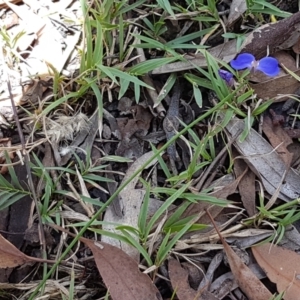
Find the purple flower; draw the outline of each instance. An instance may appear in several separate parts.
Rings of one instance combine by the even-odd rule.
[[[239,54],[236,59],[232,60],[230,63],[231,67],[235,69],[236,70],[241,70],[246,68],[258,70],[269,76],[274,76],[278,75],[279,71],[280,71],[277,59],[276,59],[272,57],[265,57],[258,61],[256,61],[254,56],[252,54],[246,53],[242,53],[244,54]]]
[[[225,80],[228,86],[233,86],[234,84],[233,74],[225,70],[219,69],[218,72],[219,76],[224,80]]]

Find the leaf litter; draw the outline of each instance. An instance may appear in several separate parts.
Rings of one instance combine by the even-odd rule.
[[[109,295],[113,299],[268,299],[274,294],[284,292],[284,299],[297,299],[297,251],[300,245],[298,227],[299,169],[299,123],[298,119],[299,75],[299,15],[292,1],[270,3],[258,1],[248,8],[245,1],[219,1],[216,7],[206,6],[180,8],[171,1],[157,1],[158,9],[153,11],[142,1],[115,6],[107,2],[99,4],[82,1],[51,1],[45,5],[38,1],[1,1],[1,60],[0,129],[1,159],[0,192],[1,267],[10,269],[0,271],[0,289],[13,289],[19,299],[57,298],[57,294],[78,299],[96,299]],[[281,71],[274,78],[263,74],[259,65],[268,54],[277,59]],[[249,70],[234,70],[229,63],[241,53],[248,53],[255,58]],[[49,279],[34,262],[55,263],[50,272],[60,275],[58,280]],[[65,233],[47,229],[52,222],[67,227],[77,235],[71,239]],[[218,76],[220,69],[232,72],[230,84]],[[267,276],[278,288],[266,288],[261,282]],[[274,240],[279,246],[268,244],[252,246],[265,240]],[[27,283],[19,283],[28,275]],[[211,215],[217,225],[212,227]],[[178,140],[178,132],[185,130]]]

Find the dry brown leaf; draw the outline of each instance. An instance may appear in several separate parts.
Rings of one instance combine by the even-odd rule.
[[[293,94],[299,87],[299,82],[292,76],[288,74],[282,76],[273,78],[269,80],[259,83],[250,83],[250,85],[255,91],[255,92],[259,98],[265,99],[269,99],[277,96],[283,94]],[[300,71],[299,69],[294,73],[299,76],[300,75]],[[279,101],[283,101],[287,99],[286,98],[281,98],[277,100]]]
[[[293,154],[288,151],[287,148],[291,143],[292,145],[292,140],[288,135],[284,129],[280,126],[273,125],[271,118],[269,116],[265,116],[264,119],[262,126],[263,131],[267,137],[271,144],[276,150],[276,151],[280,156],[284,162],[287,168],[289,168],[291,164],[291,162],[293,158]]]
[[[244,264],[239,256],[231,249],[229,245],[225,241],[225,245],[222,241],[230,266],[231,270],[238,285],[241,289],[247,296],[249,300],[263,300],[270,299],[272,295],[271,293],[261,282],[253,273],[250,268],[249,268]]]
[[[293,140],[293,143],[287,147],[288,151],[293,154],[292,166],[297,165],[297,161],[300,160],[300,144],[298,140]]]
[[[18,43],[20,50],[26,50],[33,42],[35,39],[35,43],[29,57],[27,58],[26,65],[21,64],[22,72],[23,76],[35,74],[38,74],[44,78],[49,74],[49,64],[60,73],[72,51],[74,51],[75,47],[78,42],[80,35],[80,30],[76,31],[73,35],[67,35],[64,39],[66,47],[63,51],[62,37],[49,18],[42,18],[32,11],[37,9],[36,5],[32,2],[33,9],[29,10],[27,5],[16,5],[4,0],[4,1],[19,17],[22,21],[22,25],[26,30],[26,34],[20,38]],[[63,9],[70,5],[71,1],[60,1],[48,7],[48,14],[53,17],[59,11],[63,12]]]
[[[255,215],[257,211],[256,209],[256,205],[255,201],[256,197],[255,193],[255,175],[250,169],[249,170],[247,165],[243,160],[239,159],[235,159],[234,162],[234,171],[237,177],[241,175],[245,172],[246,169],[248,169],[244,175],[241,179],[238,185],[239,193],[240,191],[241,200],[247,212],[250,217]]]
[[[232,272],[229,272],[222,275],[215,279],[214,283],[213,281],[210,287],[210,291],[214,293],[218,299],[222,299],[226,297],[230,292],[238,288],[238,286],[235,280],[234,279]],[[254,274],[260,279],[262,279],[266,277],[265,273],[263,271],[258,265],[259,264],[250,264],[249,267]]]
[[[34,257],[30,257],[26,255],[20,251],[0,234],[0,268],[11,268],[19,266],[29,262],[42,262],[55,263],[55,261],[48,260],[44,260],[39,258]]]
[[[112,299],[117,300],[121,299],[124,300],[163,300],[158,290],[149,277],[149,276],[139,271],[138,265],[135,260],[128,256],[128,255],[118,248],[102,242],[99,242],[83,238],[79,239],[86,244],[90,248],[93,253],[96,264],[105,284],[109,291]]]
[[[292,49],[293,49],[293,50],[296,54],[300,54],[300,39],[298,39],[298,40],[294,45]]]
[[[297,65],[296,61],[292,55],[285,51],[278,51],[272,56],[274,57],[278,60],[279,64],[279,65],[283,65],[290,70],[294,72],[297,71]]]
[[[209,292],[205,290],[200,291],[198,292],[191,288],[188,281],[188,271],[181,267],[180,263],[177,260],[173,259],[169,259],[168,265],[168,269],[171,283],[174,290],[179,300],[217,300],[217,299],[214,295]]]
[[[299,299],[300,291],[300,255],[299,255],[292,251],[269,243],[253,247],[252,248],[253,255],[260,266],[266,273],[269,279],[277,285],[277,289],[279,293],[285,291],[284,298],[286,300],[292,300]]]
[[[23,264],[30,261],[30,260],[25,254],[20,251],[13,245],[8,241],[1,235],[0,236],[0,268],[12,268]]]
[[[179,300],[192,300],[196,299],[199,294],[194,290],[190,287],[188,280],[188,272],[184,269],[181,266],[179,262],[175,259],[169,259],[168,264],[168,270],[172,286]]]
[[[231,248],[227,243],[220,233],[211,216],[208,211],[207,212],[211,219],[223,245],[228,261],[231,270],[238,285],[244,293],[245,293],[249,300],[263,300],[270,299],[272,295],[270,292],[253,273],[250,268],[249,268],[243,263],[241,259]]]

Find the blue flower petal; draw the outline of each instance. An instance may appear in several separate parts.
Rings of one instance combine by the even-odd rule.
[[[231,61],[230,63],[231,67],[235,69],[236,70],[241,70],[247,68],[252,68],[252,65],[255,60],[255,58],[252,54],[248,53],[242,53],[244,54],[239,54],[236,59]]]
[[[231,79],[233,78],[233,74],[231,72],[224,70],[220,69],[219,71],[218,69],[218,73],[220,77],[228,83],[230,83]]]
[[[272,57],[267,57],[263,58],[259,61],[257,66],[256,69],[259,70],[269,76],[277,76],[280,71],[277,59],[276,59]]]

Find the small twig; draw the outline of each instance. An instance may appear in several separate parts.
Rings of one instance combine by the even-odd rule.
[[[215,168],[214,170],[206,181],[203,186],[203,190],[204,189],[208,188],[214,179],[216,175],[219,170],[219,168]],[[222,166],[224,164],[225,160],[227,157],[226,153],[224,153],[222,157],[221,157],[219,162],[219,166]]]

